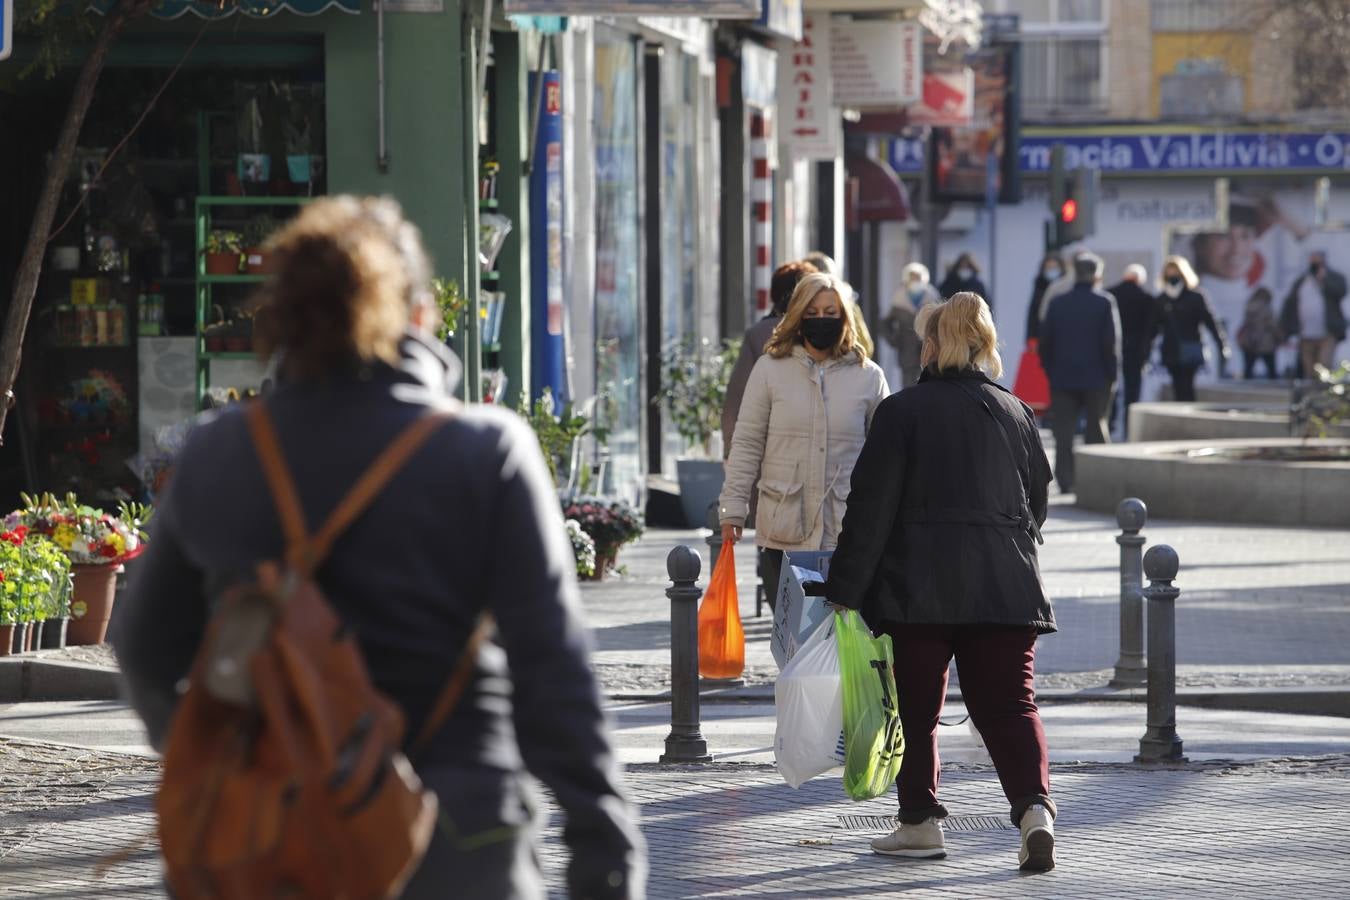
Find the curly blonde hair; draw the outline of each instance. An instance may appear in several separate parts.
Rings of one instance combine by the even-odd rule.
[[[831,350],[831,356],[838,358],[857,352],[860,364],[870,356],[870,339],[865,336],[859,313],[853,309],[851,289],[843,281],[822,272],[805,275],[794,290],[786,311],[766,344],[764,352],[775,359],[789,356],[793,349],[803,343],[801,325],[806,309],[818,294],[831,290],[839,298],[840,314],[844,324],[839,340]]]
[[[397,362],[399,341],[408,325],[414,306],[428,300],[430,267],[418,230],[404,218],[400,207],[393,199],[342,195],[315,200],[267,242],[273,258],[273,270],[265,284],[257,323],[260,351],[264,357],[283,349],[287,374],[310,380],[373,361]]]

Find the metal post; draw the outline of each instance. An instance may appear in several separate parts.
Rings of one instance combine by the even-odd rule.
[[[1148,657],[1147,730],[1140,742],[1140,752],[1135,758],[1135,762],[1185,762],[1183,743],[1176,730],[1176,704],[1175,601],[1181,591],[1173,585],[1179,566],[1178,555],[1169,545],[1158,545],[1149,549],[1144,558],[1144,570],[1151,582],[1144,592],[1148,602]]]
[[[1143,579],[1143,549],[1146,539],[1140,532],[1146,522],[1147,512],[1145,504],[1137,498],[1127,498],[1118,505],[1116,516],[1123,533],[1115,538],[1120,547],[1120,619],[1119,634],[1120,654],[1115,666],[1115,674],[1108,686],[1115,688],[1128,688],[1144,686],[1148,681],[1144,647]]]
[[[702,563],[697,552],[684,544],[674,548],[668,556],[667,567],[672,584],[665,593],[671,602],[671,651],[672,665],[671,730],[665,742],[665,751],[659,759],[660,763],[671,764],[712,761],[700,728],[697,635],[697,604],[702,592],[696,583]]]
[[[712,532],[706,539],[709,549],[709,574],[710,578],[716,568],[723,542],[721,534],[721,530],[718,501],[713,501],[709,506],[705,518],[705,526]]]

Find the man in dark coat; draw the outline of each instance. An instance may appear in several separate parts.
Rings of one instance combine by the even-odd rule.
[[[1080,417],[1086,417],[1085,441],[1090,444],[1109,442],[1108,411],[1117,376],[1120,354],[1120,324],[1114,298],[1099,289],[1103,263],[1095,254],[1083,250],[1073,260],[1075,283],[1073,289],[1052,299],[1040,330],[1040,354],[1051,388],[1051,417],[1056,446],[1055,477],[1063,493],[1072,493],[1074,476],[1073,443]]]
[[[1147,271],[1141,264],[1131,264],[1125,269],[1122,281],[1108,290],[1116,302],[1120,323],[1123,384],[1123,398],[1121,406],[1122,426],[1128,426],[1128,407],[1139,400],[1144,366],[1150,355],[1159,328],[1156,297],[1143,286],[1147,283]]]
[[[1319,364],[1331,368],[1335,346],[1347,336],[1347,321],[1341,305],[1347,293],[1347,281],[1343,274],[1328,267],[1324,251],[1315,251],[1310,255],[1309,270],[1295,281],[1284,301],[1280,315],[1281,329],[1286,336],[1298,336],[1303,378],[1315,377],[1314,367]]]

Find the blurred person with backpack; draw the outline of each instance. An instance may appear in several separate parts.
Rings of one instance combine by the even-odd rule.
[[[178,899],[264,897],[543,898],[529,771],[553,791],[565,817],[571,894],[589,899],[643,897],[646,862],[607,735],[560,509],[535,437],[516,416],[492,406],[463,407],[452,396],[460,365],[430,334],[437,317],[421,237],[392,200],[344,196],[315,200],[271,241],[276,266],[267,283],[263,353],[286,348],[274,388],[264,399],[214,414],[193,430],[157,512],[154,540],[133,578],[113,640],[133,705],[166,761],[156,808],[170,889]]]

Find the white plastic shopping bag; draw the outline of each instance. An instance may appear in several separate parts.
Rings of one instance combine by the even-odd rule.
[[[845,765],[842,686],[835,630],[835,618],[832,614],[807,639],[780,674],[775,686],[776,723],[775,754],[778,769],[787,784],[795,789],[812,777]]]

